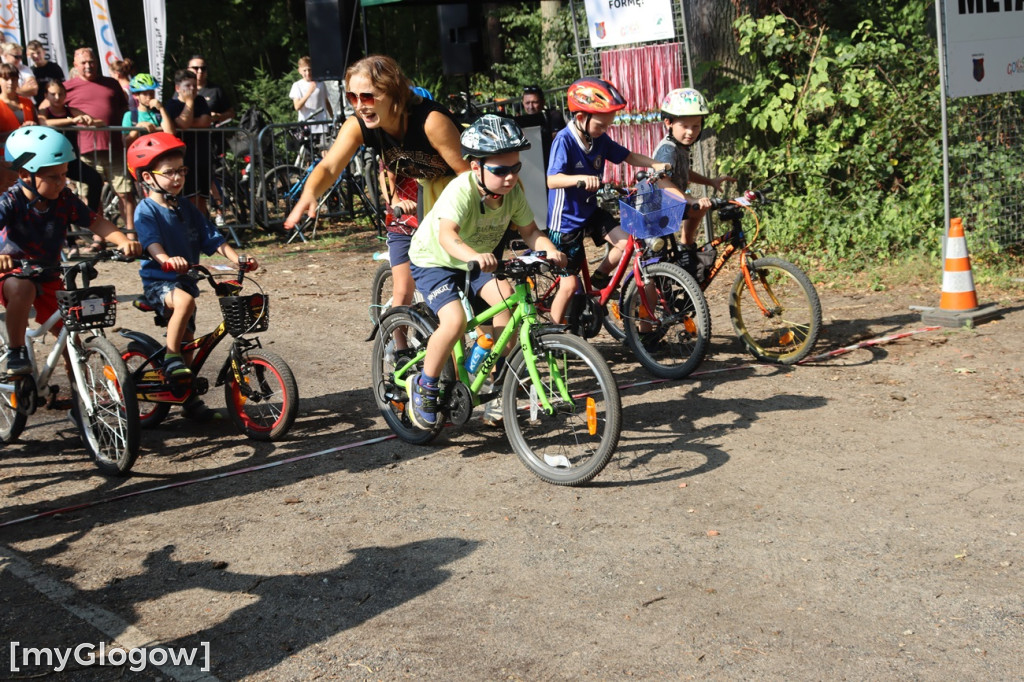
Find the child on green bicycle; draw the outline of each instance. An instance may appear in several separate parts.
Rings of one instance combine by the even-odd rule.
[[[568,108],[574,115],[568,126],[557,134],[552,144],[547,172],[548,200],[548,234],[556,245],[564,249],[570,260],[570,269],[577,273],[584,262],[584,238],[589,235],[597,247],[609,243],[613,248],[591,277],[596,286],[604,286],[625,249],[627,236],[614,217],[595,203],[593,193],[599,189],[605,161],[662,169],[668,166],[648,157],[628,150],[604,134],[614,122],[616,112],[625,108],[628,104],[613,84],[601,79],[589,77],[574,82],[568,89]],[[562,277],[551,307],[552,320],[562,322],[570,300],[577,288],[577,277]]]
[[[704,119],[710,112],[706,99],[695,89],[681,88],[670,91],[662,101],[661,112],[667,135],[654,150],[654,159],[671,165],[672,171],[670,176],[657,182],[657,186],[670,192],[685,200],[689,182],[710,186],[718,193],[723,182],[735,182],[735,178],[728,176],[709,178],[695,172],[690,165],[690,147],[700,138]],[[696,278],[698,263],[696,252],[696,232],[707,211],[712,205],[710,199],[704,197],[695,203],[691,199],[682,227],[681,243],[683,250],[679,264]]]
[[[56,273],[34,281],[2,275],[13,268],[15,259],[24,259],[55,266],[59,263],[69,225],[85,226],[101,238],[112,242],[127,256],[141,255],[140,243],[131,240],[107,220],[88,208],[67,186],[67,167],[76,157],[70,142],[56,130],[41,126],[24,126],[11,133],[5,142],[4,155],[6,161],[18,169],[19,182],[0,195],[0,303],[6,310],[5,320],[10,350],[6,367],[8,375],[26,375],[32,371],[24,339],[31,307],[35,306],[37,322],[43,323],[58,309],[56,293],[64,284]],[[51,331],[58,335],[61,326],[59,322]]]
[[[446,360],[465,331],[466,318],[458,293],[465,285],[469,261],[478,263],[481,270],[470,278],[470,294],[479,296],[491,307],[514,293],[506,281],[496,279],[490,274],[499,264],[493,253],[511,223],[531,249],[546,251],[549,259],[563,267],[567,259],[538,228],[518,177],[521,166],[519,152],[531,146],[514,120],[486,114],[461,134],[462,157],[470,161],[470,171],[461,174],[446,187],[413,236],[409,252],[414,281],[427,304],[439,318],[438,329],[430,336],[422,372],[410,378],[410,419],[418,428],[429,429],[436,425],[437,413],[438,380]],[[494,317],[495,324],[502,328],[510,319],[510,313],[505,311]]]
[[[139,203],[135,213],[135,226],[141,246],[152,257],[141,265],[140,272],[146,301],[168,320],[163,372],[168,379],[190,379],[192,373],[181,351],[181,343],[194,339],[196,300],[200,293],[196,282],[184,276],[190,265],[198,263],[201,253],[212,255],[215,251],[236,264],[244,261],[206,217],[191,202],[179,200],[188,170],[184,163],[185,143],[164,131],[141,136],[127,150],[127,166],[132,176],[146,188],[148,196]],[[200,420],[217,416],[197,398],[185,403],[186,416]],[[247,267],[251,270],[257,267],[255,259],[247,259]]]

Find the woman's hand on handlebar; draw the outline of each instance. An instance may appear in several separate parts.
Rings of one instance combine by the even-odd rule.
[[[181,257],[171,257],[161,263],[162,270],[166,272],[174,272],[180,274],[188,272],[190,265],[186,259]]]

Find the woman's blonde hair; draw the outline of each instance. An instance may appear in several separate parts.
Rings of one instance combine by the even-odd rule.
[[[348,68],[345,75],[346,90],[351,78],[355,75],[360,74],[366,76],[371,82],[374,87],[390,97],[392,101],[391,113],[398,117],[404,117],[408,103],[412,94],[410,80],[405,76],[397,62],[391,57],[384,55],[371,55],[360,60]]]

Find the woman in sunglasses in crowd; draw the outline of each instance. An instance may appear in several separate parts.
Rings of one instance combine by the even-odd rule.
[[[382,167],[381,185],[389,207],[401,207],[403,214],[410,217],[399,221],[388,219],[388,246],[393,278],[393,305],[405,305],[412,302],[415,289],[409,263],[408,251],[414,229],[446,185],[458,174],[469,169],[469,163],[461,157],[460,132],[450,112],[441,105],[412,92],[410,82],[394,59],[387,56],[373,55],[360,60],[346,70],[346,98],[356,113],[344,122],[336,140],[311,174],[299,199],[285,222],[285,228],[292,229],[305,212],[314,217],[318,197],[332,185],[362,145],[370,146],[380,154]]]

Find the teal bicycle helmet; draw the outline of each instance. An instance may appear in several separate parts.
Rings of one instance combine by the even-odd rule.
[[[17,129],[9,135],[5,143],[4,157],[6,161],[12,165],[12,170],[23,169],[33,174],[43,168],[73,161],[76,157],[74,150],[66,137],[52,128],[41,126],[26,126]]]
[[[129,91],[133,94],[143,92],[154,91],[158,89],[159,85],[155,78],[150,73],[139,73],[130,80],[129,87]]]

